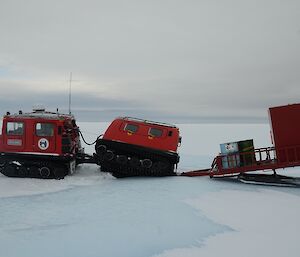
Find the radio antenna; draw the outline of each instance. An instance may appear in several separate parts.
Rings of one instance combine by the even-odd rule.
[[[71,88],[72,84],[72,72],[70,72],[69,88],[69,114],[71,114],[71,100],[72,86]]]

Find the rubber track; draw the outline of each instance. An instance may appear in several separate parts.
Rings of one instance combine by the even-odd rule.
[[[117,142],[107,140],[99,139],[96,144],[96,155],[97,163],[101,166],[101,170],[103,171],[112,173],[115,177],[122,177],[145,176],[153,176],[157,177],[168,176],[173,176],[177,174],[174,171],[174,166],[178,163],[179,159],[178,155],[175,153],[165,152],[146,148],[128,144]],[[139,167],[135,167],[131,166],[129,161],[125,165],[117,162],[116,157],[118,155],[122,155],[131,158],[138,158],[139,160],[150,159],[152,162],[152,168]],[[114,159],[110,161],[104,159],[104,155],[97,151],[97,147],[100,145],[105,145],[107,151],[112,151],[114,154]]]
[[[63,162],[44,160],[28,160],[20,158],[15,158],[11,157],[7,158],[0,156],[0,172],[4,175],[10,177],[32,178],[49,179],[62,179],[68,174],[68,170],[67,165]],[[48,167],[50,171],[49,176],[43,177],[40,173],[40,167]]]

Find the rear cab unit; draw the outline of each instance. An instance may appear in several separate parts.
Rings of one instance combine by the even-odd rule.
[[[72,115],[66,115],[57,113],[47,112],[43,109],[36,109],[30,113],[26,113],[12,114],[8,113],[3,117],[2,132],[0,136],[0,172],[7,176],[18,177],[55,178],[62,178],[69,173],[74,173],[76,162],[76,154],[81,151],[79,135],[75,120]]]
[[[110,125],[101,139],[97,139],[95,159],[103,171],[107,171],[118,177],[133,176],[160,176],[175,175],[174,168],[179,162],[179,157],[177,149],[181,139],[179,135],[179,130],[176,126],[169,124],[127,117],[121,117],[114,120]]]

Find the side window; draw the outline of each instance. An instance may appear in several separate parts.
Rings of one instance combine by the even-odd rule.
[[[3,122],[0,118],[0,136],[2,133],[2,126]]]
[[[7,124],[6,131],[7,135],[23,135],[24,131],[24,123],[22,122],[7,122]]]
[[[154,128],[150,128],[149,131],[149,136],[156,137],[161,137],[163,133],[164,132],[160,129]]]
[[[125,131],[132,133],[136,133],[138,130],[138,125],[131,124],[127,123],[124,128],[124,132]]]
[[[54,134],[54,124],[48,123],[36,123],[36,135],[39,136],[53,136]]]

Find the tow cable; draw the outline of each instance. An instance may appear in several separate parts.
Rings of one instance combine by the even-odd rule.
[[[99,138],[103,136],[103,134],[99,135],[96,140],[92,143],[88,143],[85,139],[81,131],[78,129],[78,131],[81,137],[85,144],[89,145],[93,145],[97,142]]]

